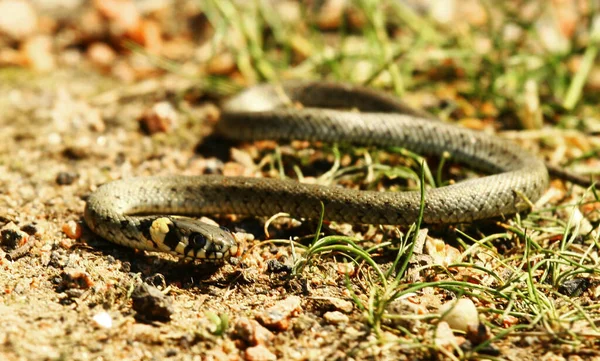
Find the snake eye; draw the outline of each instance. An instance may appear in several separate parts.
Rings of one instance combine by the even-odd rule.
[[[206,245],[207,241],[204,235],[203,235],[199,233],[192,233],[189,238],[189,241],[190,245],[196,248],[202,248]]]
[[[231,232],[228,228],[223,226],[219,226],[220,229],[226,232],[232,233]]]

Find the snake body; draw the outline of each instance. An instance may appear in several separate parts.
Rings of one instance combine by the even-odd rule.
[[[421,154],[438,155],[448,151],[452,159],[492,175],[471,179],[446,186],[426,190],[423,222],[431,224],[460,223],[515,213],[526,209],[541,196],[548,184],[548,171],[541,160],[513,143],[487,134],[444,123],[408,106],[391,96],[365,88],[335,83],[293,82],[281,86],[259,85],[248,89],[225,102],[216,132],[235,140],[257,140],[261,139],[339,142],[383,147],[401,146]],[[398,192],[365,191],[301,183],[289,180],[202,175],[198,176],[163,176],[134,178],[115,181],[99,187],[88,199],[85,212],[86,223],[96,233],[110,241],[133,248],[167,252],[187,258],[225,258],[239,251],[236,242],[228,230],[201,223],[189,218],[171,215],[228,214],[267,216],[284,211],[295,217],[319,218],[323,203],[327,220],[351,223],[405,225],[415,222],[419,214],[420,191]],[[322,108],[356,107],[362,112],[327,109]],[[302,103],[304,108],[285,106],[290,103]]]

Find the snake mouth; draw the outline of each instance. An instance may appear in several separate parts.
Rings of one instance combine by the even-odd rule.
[[[238,257],[242,255],[244,248],[241,242],[235,234],[225,229],[226,234],[224,236],[218,243],[212,243],[206,246],[202,249],[197,250],[195,254],[192,256],[188,254],[186,258],[211,262],[224,262],[229,260],[233,257]]]
[[[205,251],[201,250],[194,254],[188,254],[184,255],[175,251],[169,252],[172,254],[188,261],[199,261],[218,264],[220,263],[224,263],[231,260],[231,258],[240,257],[242,248],[237,246],[238,245],[234,245],[223,251],[214,251],[210,253],[205,253]]]

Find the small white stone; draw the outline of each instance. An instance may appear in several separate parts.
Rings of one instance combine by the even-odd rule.
[[[93,316],[93,320],[97,326],[103,328],[108,329],[112,327],[113,323],[112,317],[106,312],[104,311]]]
[[[338,311],[340,311],[344,313],[351,313],[354,308],[354,304],[350,301],[332,297],[326,300]]]
[[[451,349],[457,346],[457,340],[451,328],[447,322],[442,321],[437,324],[435,335],[435,344],[439,347],[449,349]]]
[[[331,312],[326,312],[323,316],[326,321],[331,324],[334,324],[347,323],[349,320],[348,316],[339,311],[329,311]]]
[[[455,330],[466,331],[469,326],[477,326],[479,322],[478,312],[473,302],[469,299],[464,298],[457,301],[451,301],[441,306],[439,311],[441,315],[443,315],[442,321],[447,322],[450,327]]]
[[[37,30],[38,22],[37,14],[35,9],[28,1],[22,0],[5,0],[0,2],[0,33],[6,34],[14,39],[21,40],[32,34]]]

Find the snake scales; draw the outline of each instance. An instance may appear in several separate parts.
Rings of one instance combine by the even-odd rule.
[[[547,187],[548,173],[544,163],[535,156],[506,140],[438,121],[388,95],[364,88],[335,83],[294,82],[279,86],[261,85],[250,88],[225,102],[216,132],[235,140],[254,140],[263,139],[286,140],[298,139],[380,146],[401,146],[422,154],[437,155],[448,152],[454,160],[465,163],[491,175],[425,191],[424,222],[432,224],[468,222],[518,212],[528,208],[528,202],[537,200]],[[268,216],[284,211],[296,217],[319,218],[322,202],[325,208],[325,219],[353,223],[404,225],[413,223],[419,215],[420,191],[390,192],[363,191],[301,183],[289,180],[202,175],[146,177],[119,180],[101,186],[89,197],[85,211],[85,221],[93,231],[109,241],[134,248],[166,252],[193,259],[201,258],[220,259],[239,252],[237,244],[230,231],[189,218],[170,215],[233,214]],[[324,108],[356,107],[362,112],[333,110]],[[304,108],[284,106],[291,103],[302,103]]]

